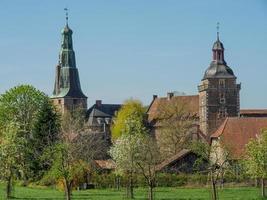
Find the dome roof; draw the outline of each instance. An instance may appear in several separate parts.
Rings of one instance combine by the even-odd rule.
[[[211,49],[216,50],[224,50],[224,47],[222,42],[218,39],[217,40],[213,45],[213,48]]]
[[[233,70],[225,63],[223,63],[212,61],[209,67],[205,72],[203,79],[203,80],[209,78],[235,78],[235,76]]]

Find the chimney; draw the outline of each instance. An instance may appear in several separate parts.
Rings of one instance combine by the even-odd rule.
[[[97,106],[101,106],[102,104],[102,100],[96,100],[96,104]]]
[[[158,96],[159,95],[153,95],[153,100],[155,100]]]
[[[173,92],[169,92],[168,94],[167,92],[167,99],[170,100],[174,95],[174,93]]]

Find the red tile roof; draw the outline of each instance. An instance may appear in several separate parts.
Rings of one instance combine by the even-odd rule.
[[[187,149],[183,149],[176,154],[168,159],[165,160],[161,163],[156,166],[156,171],[160,171],[161,170],[165,167],[174,162],[181,159],[191,152],[191,151]]]
[[[147,113],[149,122],[150,122],[153,120],[157,119],[158,116],[160,111],[159,110],[160,106],[165,105],[166,105],[169,103],[181,103],[185,105],[189,112],[190,113],[193,115],[198,115],[199,111],[199,96],[197,95],[192,95],[188,96],[174,96],[169,99],[167,97],[157,98],[154,99],[149,108]]]
[[[250,117],[246,118],[230,117],[231,118],[226,118],[226,119],[222,125],[211,135],[211,140],[218,138],[222,141],[223,145],[227,147],[230,151],[233,157],[237,159],[244,155],[245,147],[249,140],[253,138],[256,138],[256,135],[260,134],[262,129],[267,128],[267,118],[265,117]]]
[[[100,168],[103,169],[110,169],[108,170],[112,169],[115,169],[116,166],[114,161],[112,159],[109,159],[105,160],[94,160],[95,164]]]
[[[241,116],[243,114],[267,114],[267,109],[241,109],[240,112]]]

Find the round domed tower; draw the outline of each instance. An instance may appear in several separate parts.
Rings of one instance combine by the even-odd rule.
[[[224,48],[223,43],[219,40],[219,36],[218,35],[217,39],[213,45],[212,51],[213,53],[213,59],[210,64],[210,65],[206,71],[202,80],[209,78],[235,78],[235,76],[233,70],[229,67],[224,59]]]
[[[238,116],[240,108],[239,97],[239,93],[241,86],[236,83],[236,77],[233,71],[227,64],[224,58],[224,47],[223,43],[219,40],[219,32],[217,32],[217,40],[214,42],[212,50],[213,53],[212,60],[209,67],[205,72],[200,85],[198,86],[199,96],[199,107],[200,129],[203,133],[209,136],[219,127],[226,117],[231,117]]]

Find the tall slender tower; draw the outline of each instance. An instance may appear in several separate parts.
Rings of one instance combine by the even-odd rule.
[[[208,136],[214,132],[223,121],[227,117],[239,116],[240,106],[239,93],[242,85],[236,83],[236,77],[234,74],[233,70],[229,67],[224,59],[224,47],[222,43],[219,38],[219,31],[217,31],[217,39],[214,44],[212,49],[213,55],[213,59],[209,67],[206,71],[200,85],[198,86],[199,96],[199,100],[200,130]]]
[[[59,56],[59,62],[56,68],[56,72],[54,89],[53,94],[51,98],[53,102],[59,109],[62,113],[73,110],[74,108],[79,107],[83,109],[87,109],[87,97],[83,93],[81,89],[78,71],[77,67],[76,69],[75,53],[73,49],[72,36],[73,31],[69,28],[68,23],[68,14],[66,11],[66,24],[64,28],[61,33],[62,33],[62,37],[61,48]]]

